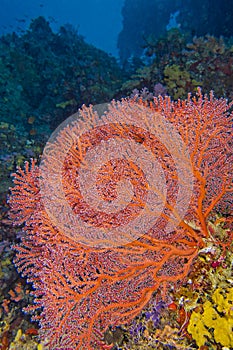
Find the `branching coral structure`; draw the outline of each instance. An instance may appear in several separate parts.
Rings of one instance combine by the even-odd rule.
[[[221,245],[228,248],[232,239],[230,229],[232,222],[229,214],[231,202],[232,161],[231,144],[232,103],[228,103],[225,99],[215,99],[213,93],[204,97],[199,89],[196,97],[188,96],[187,100],[174,102],[168,97],[156,97],[149,105],[134,99],[127,99],[109,104],[106,112],[101,119],[92,107],[83,107],[78,114],[78,120],[66,125],[46,147],[40,167],[34,159],[14,174],[14,186],[11,190],[10,202],[12,219],[15,225],[23,225],[24,234],[19,245],[15,246],[16,252],[15,263],[19,272],[33,284],[34,289],[35,305],[28,307],[26,311],[35,313],[32,318],[39,321],[41,338],[49,349],[100,349],[101,336],[108,327],[128,323],[145,307],[154,292],[160,288],[165,298],[169,285],[178,283],[187,275],[198,252],[208,246],[209,242],[219,240],[208,224],[219,211],[223,214],[227,235]]]

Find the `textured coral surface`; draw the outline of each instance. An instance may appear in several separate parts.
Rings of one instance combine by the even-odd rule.
[[[49,348],[100,349],[100,336],[108,327],[126,323],[133,319],[149,301],[154,291],[162,288],[165,300],[168,285],[182,280],[188,273],[193,260],[209,239],[217,240],[207,223],[219,209],[226,214],[225,226],[230,228],[231,222],[227,214],[229,210],[232,154],[230,146],[232,113],[226,100],[203,96],[199,91],[197,96],[181,102],[172,102],[169,97],[157,98],[148,106],[141,101],[127,100],[111,104],[101,127],[96,121],[98,117],[91,108],[84,107],[80,113],[82,123],[75,123],[64,128],[55,142],[55,151],[49,144],[41,167],[37,166],[34,160],[23,169],[19,168],[16,172],[10,200],[12,218],[17,225],[23,225],[23,235],[21,244],[15,247],[17,253],[15,261],[19,271],[34,285],[35,306],[27,309],[34,313],[33,319],[40,321],[40,335]],[[94,159],[89,168],[85,161],[94,149],[113,140],[130,142],[129,156],[103,158],[101,165]],[[82,190],[83,183],[89,185],[92,181],[81,181],[82,169],[95,173],[93,189],[86,189],[86,199]],[[165,184],[165,188],[150,179],[151,158],[160,164],[156,173]],[[91,206],[89,197],[95,189],[100,198],[99,207]],[[136,224],[132,230],[127,230],[128,225],[140,215],[137,233]],[[191,164],[192,178],[186,184],[184,174],[189,174],[188,163]],[[224,241],[219,243],[226,247],[230,244],[231,237],[227,234]],[[191,190],[188,204],[181,189]],[[144,160],[137,160],[134,153],[140,157],[142,147]],[[52,202],[54,206],[55,218],[50,210]],[[49,193],[49,198],[44,198],[44,189]],[[88,131],[83,132],[82,125],[88,126]],[[36,308],[42,308],[38,316],[35,312]],[[41,179],[45,181],[43,191],[41,187]],[[124,196],[129,193],[129,200]],[[147,218],[144,223],[143,214]],[[113,206],[119,196],[119,201]]]

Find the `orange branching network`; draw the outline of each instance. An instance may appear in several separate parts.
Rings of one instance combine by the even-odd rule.
[[[212,92],[209,97],[203,96],[199,90],[195,97],[188,96],[187,100],[174,102],[168,97],[155,98],[149,105],[134,99],[112,102],[98,124],[98,116],[92,107],[83,107],[79,113],[79,121],[65,126],[55,140],[46,146],[41,167],[34,160],[26,164],[24,169],[19,168],[14,176],[14,185],[10,199],[11,215],[14,224],[23,225],[24,233],[20,244],[16,246],[16,267],[34,286],[35,305],[26,309],[31,312],[39,308],[41,312],[32,317],[40,321],[40,336],[49,349],[99,349],[99,335],[104,333],[108,327],[128,323],[144,308],[156,290],[161,289],[165,299],[169,285],[178,283],[188,274],[191,265],[200,250],[207,246],[209,242],[219,240],[209,225],[222,213],[225,227],[229,229],[229,235],[219,242],[224,248],[229,247],[232,239],[230,215],[232,188],[232,150],[232,104],[223,99],[215,99]]]

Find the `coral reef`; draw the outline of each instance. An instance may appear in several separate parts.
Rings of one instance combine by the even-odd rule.
[[[179,30],[182,35],[189,41],[195,36],[199,37],[208,34],[218,37],[223,36],[228,38],[232,36],[233,30],[233,11],[228,0],[224,0],[220,2],[217,0],[196,0],[195,2],[191,0],[182,1],[178,0],[146,0],[126,0],[122,9],[123,23],[123,27],[118,37],[118,46],[121,60],[123,63],[132,56],[140,57],[143,53],[143,49],[149,38],[155,40],[157,40],[166,35],[166,31],[174,28]]]
[[[141,66],[132,74],[130,79],[124,82],[121,89],[124,93],[129,94],[134,88],[141,89],[146,86],[151,90],[156,83],[162,83],[167,88],[168,92],[174,99],[185,98],[186,91],[195,92],[198,86],[201,86],[204,93],[214,89],[216,96],[230,98],[232,101],[233,82],[231,78],[233,73],[233,56],[232,41],[207,35],[204,37],[193,37],[190,43],[186,43],[183,37],[178,30],[172,29],[162,38],[156,41],[152,41],[148,42],[146,50],[147,54],[152,57],[150,62]]]
[[[162,37],[156,37],[149,23],[141,42],[143,47],[133,53],[145,53],[141,58],[131,57],[121,70],[114,58],[91,46],[69,25],[62,26],[57,33],[53,32],[49,23],[42,17],[33,20],[28,30],[20,35],[14,33],[2,36],[0,41],[0,240],[1,263],[0,268],[0,349],[30,349],[41,350],[53,344],[59,349],[68,343],[66,348],[123,349],[213,349],[232,348],[232,241],[231,200],[228,185],[232,177],[230,170],[232,159],[230,139],[232,112],[232,104],[222,99],[208,98],[201,95],[198,85],[204,93],[213,89],[216,96],[232,99],[233,83],[232,77],[233,57],[232,40],[208,35],[195,38],[188,27],[192,14],[184,8],[176,18],[184,25],[164,32]],[[126,211],[120,211],[121,216],[99,215],[82,205],[75,169],[80,166],[80,157],[113,134],[116,138],[130,139],[134,144],[146,147],[151,151],[153,144],[156,155],[161,161],[170,189],[163,217],[151,231],[125,247],[96,249],[88,247],[69,236],[46,215],[41,196],[39,167],[33,162],[17,172],[10,202],[13,208],[12,217],[24,227],[13,228],[7,216],[6,192],[11,182],[9,173],[31,158],[39,158],[52,129],[84,103],[100,103],[131,94],[132,112],[140,115],[143,122],[146,110],[164,117],[178,130],[190,152],[194,175],[194,191],[184,219],[172,234],[166,236],[164,226],[177,196],[177,176],[169,149],[161,151],[162,146],[153,138],[148,141],[149,133],[136,128],[130,129],[119,114],[126,102],[117,104],[117,116],[120,128],[100,129],[97,139],[91,133],[91,145],[88,139],[82,139],[83,144],[75,144],[64,162],[64,187],[67,200],[80,217],[94,227],[103,225],[103,233],[109,226],[123,225],[129,216],[136,217],[145,205],[145,200],[148,189],[145,173],[132,162],[111,162],[103,166],[98,173],[98,191],[108,203],[116,199],[117,182],[131,177],[131,184],[138,189]],[[12,243],[17,250],[16,265],[32,284],[20,277],[12,263],[14,255]],[[173,103],[166,93],[176,99],[186,99],[187,91],[198,92],[197,96]],[[202,20],[206,10],[205,3],[197,1],[192,11],[202,8]],[[26,305],[39,325],[22,312]],[[204,35],[206,22],[200,27],[196,26],[196,35]],[[159,18],[165,23],[169,16],[168,9],[156,8],[167,15]],[[219,35],[219,22],[212,24],[212,34]],[[90,108],[82,111],[85,121],[89,112],[95,120]],[[132,35],[136,35],[141,23],[136,26],[134,21]],[[212,2],[210,11],[215,11],[216,2]],[[57,168],[52,160],[50,171]],[[224,1],[221,5],[222,12],[227,7]],[[153,25],[160,30],[158,19]],[[223,20],[229,21],[230,11]],[[130,55],[122,48],[122,55]],[[218,330],[224,327],[224,333]],[[153,122],[158,125],[156,117]]]
[[[196,88],[201,85],[200,82],[198,82],[191,78],[189,71],[183,69],[177,65],[173,65],[169,66],[169,65],[165,67],[164,72],[164,81],[165,81],[168,92],[174,96],[174,99],[183,98],[186,96],[186,91],[192,91]]]
[[[169,290],[169,303],[164,303],[160,298],[162,297],[157,293],[154,294],[150,303],[133,322],[128,329],[123,329],[121,339],[124,339],[120,344],[118,340],[112,343],[115,344],[117,349],[159,349],[163,350],[168,348],[183,349],[196,349],[197,345],[201,349],[208,349],[221,350],[225,343],[225,348],[231,348],[231,342],[232,334],[231,330],[232,316],[232,273],[233,243],[227,248],[219,245],[214,240],[208,243],[207,247],[200,250],[198,255],[194,262],[186,279],[177,287]],[[219,239],[224,240],[227,233],[224,228],[224,223],[226,218],[217,215],[215,222],[208,223],[212,228]],[[220,320],[224,322],[225,332],[219,331],[216,339],[214,335],[217,331],[214,332],[214,327],[218,329]],[[155,310],[156,327],[146,316],[155,314],[152,312]]]
[[[42,17],[38,17],[32,21],[28,30],[19,36],[14,33],[5,35],[0,38],[0,116],[4,122],[9,122],[9,117],[12,122],[23,124],[28,131],[33,130],[41,135],[45,129],[49,132],[84,103],[88,104],[106,102],[113,98],[121,85],[124,77],[123,73],[115,59],[104,52],[86,43],[83,38],[74,29],[71,25],[65,25],[55,34],[50,27],[49,22]]]
[[[114,102],[109,106],[109,112],[104,117],[105,125],[97,125],[98,116],[91,107],[80,110],[81,117],[90,128],[87,133],[81,133],[83,124],[68,125],[59,136],[55,144],[55,152],[49,145],[42,168],[37,166],[35,161],[16,172],[10,200],[12,221],[17,225],[24,224],[21,244],[14,246],[17,252],[15,262],[19,271],[34,285],[35,305],[28,307],[27,312],[34,312],[33,319],[40,321],[40,336],[49,347],[69,347],[80,349],[98,349],[104,340],[101,336],[109,327],[129,323],[148,303],[155,291],[160,290],[167,304],[170,287],[180,283],[189,273],[194,260],[203,251],[209,251],[213,242],[224,250],[232,244],[232,234],[229,229],[233,225],[229,213],[232,175],[231,171],[232,155],[231,150],[232,104],[223,99],[217,100],[211,92],[209,99],[198,90],[198,95],[183,101],[172,102],[169,97],[158,97],[148,104],[134,99]],[[95,172],[96,189],[106,204],[94,209],[83,196],[78,180],[82,167],[86,168],[85,155],[101,144],[114,138],[128,140],[133,144],[127,159],[119,159],[107,159],[105,154],[101,166],[90,163],[90,175]],[[135,162],[139,157],[138,148],[142,146],[158,158],[164,173],[167,190],[165,201],[160,217],[155,219],[155,206],[146,201],[149,191],[155,191],[157,197],[164,198],[160,183],[150,184],[151,159],[144,161],[142,170]],[[171,137],[171,130],[168,126],[168,122],[176,129],[189,152],[193,179],[192,193],[189,204],[185,204],[184,193],[179,199],[180,175],[188,172],[186,149],[176,147],[181,143],[165,144]],[[105,205],[110,204],[117,198],[117,182],[129,179],[133,187],[133,195],[127,205],[116,212],[104,211]],[[123,241],[129,233],[125,231],[129,220],[136,217],[146,205],[147,220],[152,220],[151,228],[146,231],[144,225],[142,233],[131,241]],[[47,199],[65,220],[65,226],[47,211]],[[151,323],[160,321],[159,310],[156,306],[146,315]],[[212,221],[220,211],[225,218],[221,221],[224,229],[218,231]],[[166,331],[158,331],[157,337],[162,342],[164,332],[171,337],[179,333],[167,325]],[[69,213],[65,210],[67,202],[75,215],[69,230]],[[40,184],[41,177],[45,176],[43,183],[49,194],[45,202]],[[183,203],[186,210],[182,218],[175,202]],[[178,217],[177,225],[169,232],[165,227],[174,222],[174,217]],[[155,136],[152,131],[161,127],[163,132]],[[58,183],[62,183],[64,198],[60,195]],[[123,226],[123,232],[117,231],[116,237],[110,233]],[[81,226],[76,222],[75,217],[81,218]],[[40,314],[34,315],[37,308],[42,308]],[[143,324],[137,332],[145,332]],[[126,202],[122,197],[118,205]],[[130,122],[133,115],[136,125]],[[166,118],[166,126],[161,118]],[[98,160],[102,152],[98,152]],[[126,193],[130,191],[127,186]]]

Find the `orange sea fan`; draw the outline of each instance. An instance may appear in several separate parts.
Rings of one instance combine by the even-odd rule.
[[[40,322],[40,334],[49,349],[99,349],[96,335],[104,332],[108,327],[126,323],[133,319],[149,301],[154,291],[161,287],[166,292],[167,285],[181,281],[188,273],[193,260],[208,241],[217,239],[207,225],[219,212],[223,213],[226,227],[232,226],[230,219],[232,168],[231,138],[232,126],[232,104],[223,99],[215,99],[213,95],[203,97],[200,90],[197,96],[184,101],[172,102],[169,97],[157,98],[147,107],[142,101],[126,100],[112,103],[101,120],[92,107],[84,107],[78,114],[79,120],[67,123],[46,146],[40,167],[33,161],[16,172],[10,200],[12,218],[16,224],[24,224],[24,234],[21,244],[16,247],[16,264],[19,271],[34,285],[35,307],[29,307],[28,312],[41,307],[41,314],[32,318]],[[231,233],[221,244],[230,245]]]

